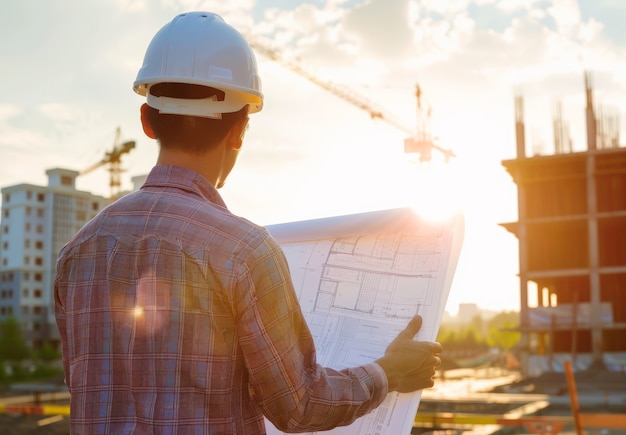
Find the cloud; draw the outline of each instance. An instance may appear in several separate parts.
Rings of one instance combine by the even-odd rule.
[[[501,0],[494,2],[498,8],[508,13],[513,13],[519,11],[526,11],[531,14],[538,10],[542,8],[546,2],[546,0]],[[488,1],[483,3],[489,3]],[[547,1],[552,2],[552,0]]]
[[[364,54],[385,59],[396,58],[405,54],[411,40],[411,31],[408,20],[408,11],[409,5],[408,1],[398,1],[372,0],[354,8],[347,13],[343,23],[345,32],[356,38],[362,48],[360,54]]]
[[[50,119],[54,121],[69,122],[73,122],[81,117],[81,113],[73,107],[69,105],[61,103],[45,103],[40,105],[39,106],[39,111],[45,116]]]
[[[115,3],[118,9],[122,12],[131,12],[129,13],[143,12],[147,11],[149,7],[149,0],[115,0]]]
[[[16,105],[12,104],[0,104],[0,123],[18,115],[22,112],[22,109]]]
[[[43,181],[45,177],[44,171],[40,163],[49,163],[54,160],[52,142],[45,136],[27,127],[18,127],[11,125],[10,121],[20,116],[22,112],[20,108],[1,105],[0,113],[0,188],[20,182],[34,183]]]
[[[569,35],[577,30],[581,22],[581,14],[578,6],[575,0],[562,0],[555,2],[547,8],[547,12],[552,16],[556,23],[558,32],[564,35]]]
[[[304,3],[291,9],[286,9],[271,8],[264,11],[262,18],[255,26],[253,34],[262,36],[273,41],[273,44],[283,50],[286,56],[296,57],[302,54],[302,50],[309,50],[319,43],[325,44],[328,40],[337,43],[337,26],[339,19],[344,12],[339,8],[334,7],[328,8],[318,8],[311,4]],[[335,50],[331,50],[328,54],[332,55]]]

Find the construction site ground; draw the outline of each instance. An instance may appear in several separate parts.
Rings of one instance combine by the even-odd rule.
[[[425,421],[423,425],[417,424],[413,433],[431,432],[435,429],[443,430],[449,435],[457,433],[490,434],[557,433],[575,433],[572,408],[566,374],[562,372],[549,372],[536,377],[523,378],[517,373],[488,368],[484,369],[463,369],[450,371],[434,388],[423,393],[416,422]],[[575,386],[580,413],[584,415],[612,414],[624,422],[622,427],[583,427],[585,434],[626,435],[626,372],[610,372],[600,368],[574,373]],[[531,430],[518,422],[536,417],[547,418],[553,416],[563,417],[570,420],[561,427],[542,428],[535,425]],[[460,420],[475,422],[488,421],[490,416],[508,419],[511,425],[481,424],[445,424],[433,427],[433,422],[442,421],[440,416],[451,415]]]
[[[436,415],[510,416],[514,418],[524,418],[528,416],[572,416],[567,380],[564,373],[546,373],[534,378],[523,378],[516,372],[490,368],[447,370],[445,376],[438,379],[434,388],[423,392],[417,416],[425,420]],[[38,410],[35,401],[39,399],[39,406],[66,407],[69,403],[69,395],[63,390],[53,393],[41,393],[38,398],[25,392],[5,391],[0,393],[0,407],[11,412],[0,412],[0,433],[4,435],[33,435],[38,434],[69,435],[69,421],[66,415],[52,413],[48,415],[24,413],[15,410]],[[575,377],[580,409],[581,413],[612,413],[626,416],[626,373],[618,373],[598,369],[575,373]],[[487,424],[439,427],[427,423],[414,427],[413,434],[419,434],[436,432],[448,435],[463,434],[468,435],[542,433],[520,426],[506,426]],[[586,435],[626,435],[626,427],[620,428],[585,428]],[[575,426],[569,423],[557,431],[543,433],[574,433]]]

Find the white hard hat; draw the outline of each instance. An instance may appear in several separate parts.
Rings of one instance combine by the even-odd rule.
[[[206,12],[192,12],[178,15],[155,35],[147,49],[142,66],[133,85],[134,91],[143,96],[147,96],[147,104],[163,113],[209,117],[219,117],[223,113],[236,112],[248,104],[250,113],[261,111],[263,104],[263,96],[254,53],[242,35],[217,14]],[[155,96],[150,94],[149,87],[159,83],[180,83],[201,85],[218,89],[225,93],[224,101],[218,101],[214,98],[196,99],[185,99]]]

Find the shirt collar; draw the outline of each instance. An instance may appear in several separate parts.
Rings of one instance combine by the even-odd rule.
[[[158,165],[153,167],[141,189],[153,187],[171,187],[184,190],[198,195],[205,199],[222,207],[227,208],[221,196],[213,185],[204,177],[195,171],[190,169],[176,166],[162,165]]]

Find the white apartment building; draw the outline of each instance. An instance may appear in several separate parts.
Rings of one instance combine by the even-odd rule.
[[[47,169],[48,186],[21,184],[1,188],[2,202],[0,226],[0,322],[13,315],[21,323],[25,340],[35,348],[47,341],[57,346],[59,342],[59,336],[55,321],[53,287],[57,254],[65,243],[89,220],[110,203],[111,199],[78,190],[74,187],[78,171],[59,168]]]

